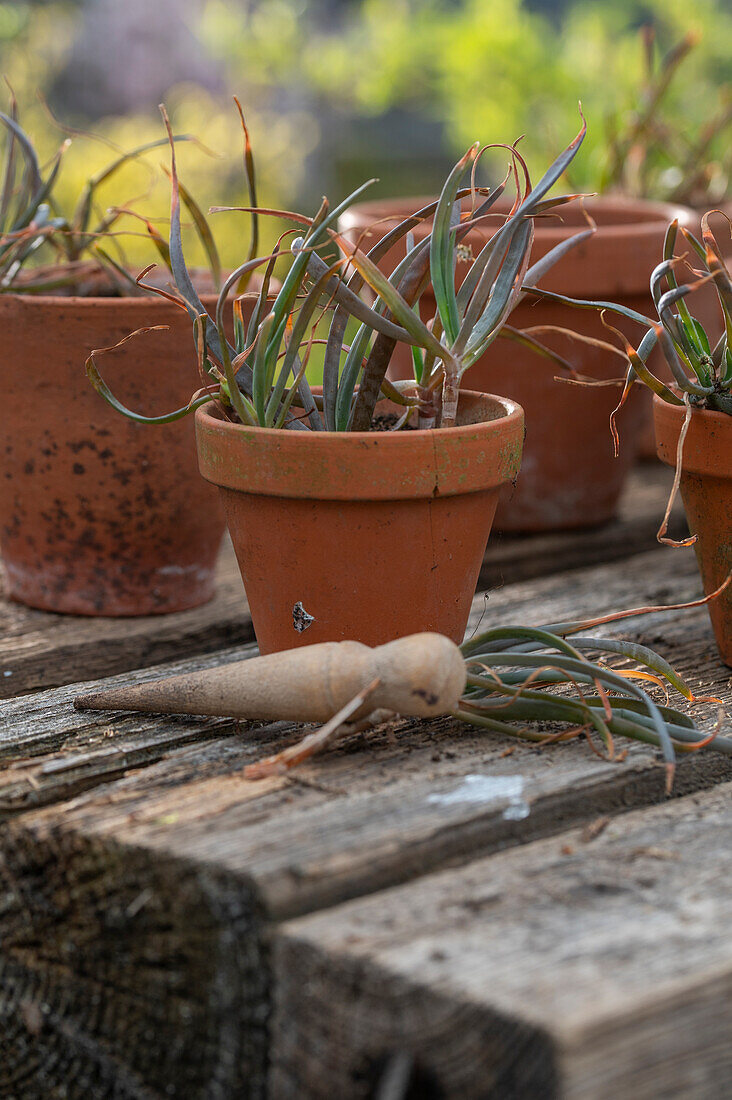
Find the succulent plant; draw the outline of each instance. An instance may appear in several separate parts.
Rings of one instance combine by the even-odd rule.
[[[61,148],[45,177],[32,142],[19,123],[16,99],[11,95],[10,114],[0,113],[0,121],[6,132],[2,162],[2,191],[0,195],[0,289],[8,289],[23,266],[58,226],[57,220],[53,218],[49,201],[65,147]]]
[[[405,408],[397,428],[416,411],[420,428],[454,424],[461,376],[499,336],[524,342],[571,371],[569,364],[531,335],[508,324],[511,310],[552,265],[595,230],[591,223],[530,267],[535,218],[554,212],[579,195],[546,196],[578,151],[587,130],[583,119],[580,131],[535,185],[516,146],[505,146],[512,160],[505,180],[490,190],[475,186],[475,172],[484,147],[474,144],[452,169],[437,200],[405,219],[367,253],[345,240],[335,228],[340,215],[375,181],[367,181],[333,209],[325,198],[314,217],[256,207],[253,162],[245,126],[245,158],[251,205],[212,209],[248,212],[253,220],[253,241],[246,260],[224,280],[213,317],[206,312],[188,271],[182,247],[180,212],[181,192],[171,138],[171,238],[161,250],[173,273],[179,305],[187,310],[194,325],[200,365],[214,382],[186,408],[152,419],[139,417],[116,401],[99,374],[93,353],[86,366],[91,381],[104,397],[132,418],[160,423],[181,416],[206,401],[219,399],[242,423],[266,427],[337,431],[369,430],[377,401],[384,395]],[[275,215],[305,228],[286,251],[283,234],[272,254],[260,258],[253,254],[258,216]],[[234,343],[228,339],[223,319],[230,295],[261,268],[260,294],[248,325],[244,326],[240,300],[234,299]],[[469,265],[458,290],[454,273],[466,234],[490,217],[502,222]],[[322,396],[313,397],[305,375],[325,314],[331,313],[324,353]],[[391,384],[385,375],[397,341],[412,345],[415,374],[411,383]],[[407,254],[387,278],[378,263],[400,240],[406,240]],[[428,324],[418,313],[419,298],[432,283],[438,312]],[[512,179],[516,194],[509,213],[497,215],[495,205]],[[275,264],[287,257],[290,265],[276,294],[269,295]],[[426,219],[433,218],[430,235],[415,245],[413,229]],[[360,323],[347,346],[344,342],[348,322]],[[370,306],[359,295],[365,284],[374,295]],[[335,242],[341,255],[322,258]],[[468,186],[460,186],[469,173]]]
[[[123,215],[139,216],[125,205],[97,212],[96,196],[98,188],[110,180],[125,164],[167,143],[167,138],[158,139],[119,154],[108,164],[85,182],[73,210],[68,213],[59,208],[54,189],[70,139],[65,139],[47,167],[42,167],[32,140],[19,123],[17,102],[11,92],[9,114],[0,112],[0,120],[6,136],[2,156],[2,191],[0,195],[0,292],[31,293],[102,293],[146,294],[130,274],[116,235],[114,241],[117,257],[112,256],[109,247],[113,227]],[[185,192],[185,201],[197,230],[204,220],[190,196]],[[175,141],[194,141],[190,135],[176,135]],[[159,235],[148,222],[148,231],[155,240]],[[204,248],[213,244],[204,239]]]
[[[633,384],[640,381],[670,404],[711,409],[732,415],[732,279],[717,239],[709,224],[710,211],[702,217],[702,241],[676,220],[670,224],[665,237],[663,258],[651,274],[650,287],[657,314],[657,318],[651,318],[628,307],[607,301],[584,301],[537,289],[541,296],[582,308],[619,314],[646,327],[645,335],[635,348],[622,333],[605,321],[606,325],[622,340],[629,364],[621,400],[612,417],[612,426],[616,441],[615,416],[624,403]],[[720,310],[721,333],[710,335],[690,311],[687,299],[709,282],[714,286]],[[659,344],[673,379],[670,386],[655,375],[648,365],[650,354]],[[684,263],[694,277],[693,282],[679,283],[675,272]],[[681,255],[676,254],[679,234],[690,249]]]

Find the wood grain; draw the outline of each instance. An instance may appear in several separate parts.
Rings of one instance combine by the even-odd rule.
[[[732,1093],[732,952],[728,932],[732,903],[732,784],[538,842],[281,926],[275,935],[271,1098],[370,1097],[381,1074],[399,1058],[407,1060],[413,1095],[474,1100],[557,1097],[567,1100],[655,1100],[674,1097],[712,1100]]]
[[[0,702],[0,815],[67,798],[133,769],[132,798],[147,798],[146,780],[139,770],[164,758],[196,756],[196,746],[212,740],[210,756],[222,755],[221,769],[227,768],[233,752],[241,765],[270,747],[271,738],[292,739],[299,735],[295,726],[283,723],[267,725],[268,735],[251,725],[232,739],[233,725],[230,721],[75,711],[71,705],[74,695],[95,683],[89,682]],[[500,589],[475,600],[469,631],[500,623],[565,619],[581,609],[589,615],[628,603],[631,592],[644,603],[695,596],[698,587],[693,554],[661,551],[635,559],[625,572],[607,568],[574,573],[563,579],[547,579]],[[725,674],[715,659],[704,609],[693,612],[646,617],[635,626],[619,624],[621,631],[640,630],[687,671],[693,671],[693,682],[707,691],[724,686]],[[246,645],[133,673],[136,683],[162,675],[224,663],[256,653],[255,647]],[[465,744],[476,733],[460,727],[452,734]],[[130,681],[127,673],[105,681],[109,686]],[[319,760],[310,769],[318,776],[323,766]],[[480,746],[491,740],[485,735],[477,735]],[[436,723],[424,729],[442,728],[446,723]],[[183,772],[180,785],[193,776]],[[354,738],[353,744],[365,744],[365,738]],[[411,728],[408,723],[400,723],[399,731]],[[374,743],[384,739],[377,732]],[[675,583],[669,584],[670,569]]]
[[[0,838],[0,1049],[7,1093],[32,1096],[263,1096],[272,987],[269,940],[277,922],[390,888],[432,872],[663,800],[663,772],[648,749],[634,745],[624,765],[601,762],[578,743],[541,750],[463,727],[450,720],[397,723],[354,737],[291,776],[247,783],[241,766],[294,740],[301,732],[292,725],[241,726],[217,720],[76,713],[69,703],[76,689],[64,687],[0,704],[0,795],[5,821]],[[555,620],[640,603],[692,598],[700,588],[692,553],[657,550],[629,561],[501,588],[473,607],[476,623]],[[716,659],[705,609],[622,624],[623,634],[652,641],[680,667],[730,702],[729,673]],[[506,816],[507,800],[462,803],[443,799],[473,775],[522,776],[529,815],[518,820]],[[732,779],[729,761],[706,752],[681,761],[675,794],[683,795]],[[238,648],[176,663],[169,671],[230,660],[252,650]]]

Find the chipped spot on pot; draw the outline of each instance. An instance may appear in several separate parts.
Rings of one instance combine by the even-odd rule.
[[[301,601],[297,601],[293,607],[292,613],[294,629],[299,633],[302,633],[310,627],[315,620],[315,617],[308,613],[305,609]]]

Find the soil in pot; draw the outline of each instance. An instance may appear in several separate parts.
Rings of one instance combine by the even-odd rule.
[[[724,413],[695,409],[684,441],[680,487],[690,531],[698,536],[695,547],[705,593],[709,594],[721,586],[732,571],[732,417]],[[684,409],[668,404],[655,396],[653,405],[658,456],[668,465],[675,467],[679,436],[684,418]],[[707,606],[723,661],[732,668],[732,585]]]
[[[134,330],[151,325],[170,325],[170,331],[143,334],[99,359],[101,371],[118,397],[138,412],[152,416],[185,405],[200,384],[190,322],[184,312],[156,298],[89,298],[1,295],[0,322],[3,333],[2,378],[5,401],[0,438],[0,541],[8,596],[44,610],[78,614],[122,616],[172,612],[202,604],[214,594],[214,568],[225,524],[216,494],[198,474],[192,416],[166,426],[138,425],[122,417],[95,393],[86,376],[84,366],[89,350],[113,345]]]
[[[598,525],[613,518],[627,473],[637,457],[644,421],[650,418],[650,401],[640,389],[633,393],[619,419],[622,443],[619,457],[615,459],[608,420],[621,392],[616,386],[583,388],[553,379],[560,373],[552,362],[502,338],[467,372],[464,383],[472,389],[502,392],[525,408],[527,432],[522,469],[516,485],[504,491],[494,525],[505,532],[537,531]],[[615,199],[591,199],[585,205],[599,227],[597,233],[563,258],[541,282],[546,289],[577,297],[613,300],[647,314],[652,308],[648,283],[661,252],[667,226],[674,216],[692,226],[694,214],[685,208]],[[352,241],[363,235],[362,248],[369,249],[400,220],[430,199],[412,199],[358,204],[345,213],[339,225]],[[539,300],[525,301],[513,312],[510,323],[520,328],[550,325],[563,327],[600,340],[612,339],[597,313]],[[536,335],[566,358],[581,375],[605,381],[624,376],[624,359],[559,335],[543,332]],[[567,207],[560,221],[554,217],[537,225],[533,262],[585,225],[580,211]],[[409,349],[398,346],[390,370],[394,378],[412,374]],[[466,240],[475,255],[495,229],[476,229]],[[643,330],[615,316],[611,322],[637,341]],[[389,272],[405,252],[395,248],[382,261],[382,269]],[[421,299],[424,318],[435,313],[432,293]],[[428,232],[428,223],[414,232],[417,239]],[[458,264],[457,281],[461,280],[466,267]]]
[[[523,411],[514,403],[497,397],[462,391],[456,427],[442,430],[352,433],[273,431],[228,423],[212,404],[195,413],[201,473],[219,487],[247,594],[260,651],[266,653],[318,642],[354,639],[373,646],[418,631],[435,630],[461,642],[501,486],[517,476],[523,438]],[[381,416],[392,409],[384,402],[376,410]]]

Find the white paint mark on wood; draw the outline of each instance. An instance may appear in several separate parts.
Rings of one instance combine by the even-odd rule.
[[[508,804],[502,815],[508,820],[522,820],[528,816],[530,808],[523,796],[524,790],[524,778],[519,775],[508,775],[500,776],[480,774],[468,774],[462,780],[459,785],[450,791],[434,793],[428,796],[428,800],[431,804],[446,805],[485,803],[489,804],[505,800]]]

